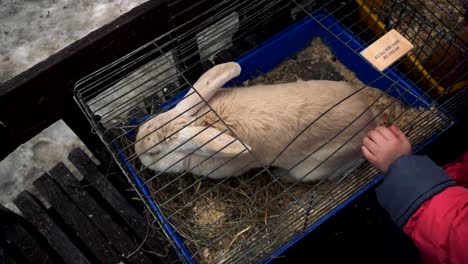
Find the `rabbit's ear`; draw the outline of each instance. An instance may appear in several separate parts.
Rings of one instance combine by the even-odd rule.
[[[179,149],[187,154],[192,153],[208,157],[233,157],[237,155],[244,155],[249,153],[241,142],[233,137],[227,134],[227,131],[223,131],[210,127],[193,126],[184,128],[178,133],[178,136],[174,143],[181,145]],[[246,145],[249,150],[252,149]]]
[[[215,94],[220,89],[229,81],[239,75],[241,71],[241,68],[239,64],[235,62],[226,62],[228,63],[219,64],[213,67],[200,76],[200,77],[183,99],[179,102],[175,108],[178,112],[188,116],[193,116],[204,104],[203,99],[208,102]]]

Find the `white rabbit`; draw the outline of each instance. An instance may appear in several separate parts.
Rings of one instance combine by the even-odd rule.
[[[231,62],[214,66],[200,77],[186,96],[176,107],[152,118],[140,126],[136,138],[135,150],[143,165],[159,172],[181,173],[186,171],[216,179],[240,175],[250,169],[269,165],[289,170],[289,174],[279,177],[285,181],[314,181],[329,177],[340,169],[352,164],[361,157],[360,148],[363,136],[375,126],[373,111],[368,109],[368,103],[362,93],[346,82],[321,80],[301,81],[283,84],[261,85],[240,88],[221,88],[230,80],[240,74],[241,69],[239,64]],[[204,103],[200,95],[209,103]],[[288,149],[281,153],[289,143]],[[342,148],[331,157],[341,146]]]

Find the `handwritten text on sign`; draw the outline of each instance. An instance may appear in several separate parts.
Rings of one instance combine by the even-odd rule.
[[[393,29],[387,33],[361,52],[361,55],[373,65],[380,71],[382,71],[404,55],[413,48],[413,45],[406,39],[395,30]]]

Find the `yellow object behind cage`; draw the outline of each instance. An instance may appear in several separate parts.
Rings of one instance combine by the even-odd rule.
[[[424,80],[426,80],[425,84],[429,84],[429,87],[421,87],[431,91],[435,88],[439,96],[442,95],[448,95],[460,90],[465,87],[468,87],[468,80],[463,80],[459,82],[454,84],[450,89],[441,85],[438,81],[433,78],[429,72],[425,69],[423,65],[415,55],[409,52],[403,62],[403,67],[407,69],[413,69],[417,71],[413,74],[410,74],[416,77],[421,78],[421,74]],[[383,35],[387,32],[386,25],[380,20],[376,14],[372,12],[372,8],[376,8],[382,5],[384,1],[382,0],[355,0],[359,8],[359,15],[361,19],[374,34],[378,37]],[[430,95],[434,93],[429,92]]]

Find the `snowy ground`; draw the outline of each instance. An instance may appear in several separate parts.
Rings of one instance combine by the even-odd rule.
[[[117,18],[117,17],[148,0],[0,0],[0,83],[4,82],[24,71],[93,31]],[[19,192],[30,187],[32,182],[39,176],[51,169],[57,162],[62,161],[75,173],[77,173],[67,159],[68,153],[76,147],[80,147],[90,154],[78,137],[69,129],[63,121],[58,121],[29,141],[18,148],[0,163],[0,203],[16,211],[16,207],[11,203],[11,199],[15,197]]]
[[[0,0],[0,83],[5,81],[22,72],[91,32],[108,23],[124,13],[148,0]]]

